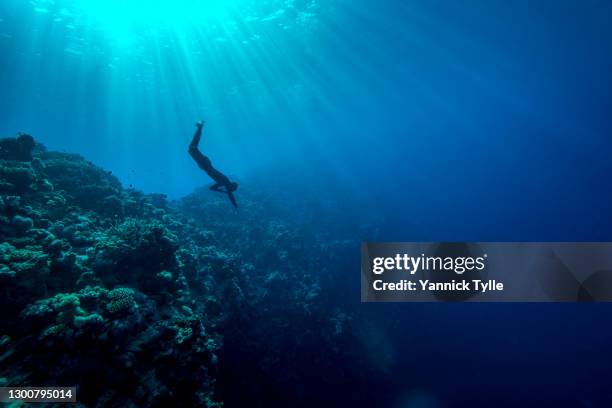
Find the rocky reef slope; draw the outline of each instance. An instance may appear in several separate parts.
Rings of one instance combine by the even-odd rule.
[[[338,380],[363,371],[355,361],[350,317],[334,297],[326,269],[355,246],[354,242],[324,236],[314,225],[325,221],[319,199],[289,210],[264,194],[241,191],[240,211],[235,214],[222,197],[202,190],[171,204],[164,197],[122,187],[116,177],[77,155],[48,151],[27,135],[0,140],[0,304],[4,317],[0,324],[0,385],[23,386],[37,385],[78,386],[78,402],[83,406],[199,406],[240,405],[249,400],[251,406],[295,402],[312,403]]]

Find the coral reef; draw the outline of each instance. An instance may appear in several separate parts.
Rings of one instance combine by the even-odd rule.
[[[0,305],[6,317],[0,325],[0,383],[21,386],[35,385],[78,386],[79,403],[86,407],[119,406],[205,406],[235,405],[275,395],[278,401],[309,400],[298,391],[302,372],[326,372],[326,376],[351,375],[340,371],[351,358],[350,317],[326,288],[332,283],[325,272],[337,256],[355,243],[321,237],[312,227],[313,213],[301,214],[300,221],[282,215],[286,208],[271,209],[269,199],[242,191],[240,212],[229,212],[226,201],[200,190],[177,202],[168,202],[164,196],[125,189],[114,176],[77,155],[48,151],[28,135],[0,140]],[[241,387],[240,397],[229,391]]]

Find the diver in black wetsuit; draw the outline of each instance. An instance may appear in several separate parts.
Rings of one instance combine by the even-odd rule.
[[[210,159],[202,154],[198,148],[203,126],[205,122],[203,121],[196,122],[196,131],[189,146],[189,153],[201,169],[205,171],[216,183],[209,187],[211,190],[227,194],[229,199],[233,205],[237,208],[237,203],[233,193],[238,187],[238,183],[230,181],[230,179],[212,166]]]

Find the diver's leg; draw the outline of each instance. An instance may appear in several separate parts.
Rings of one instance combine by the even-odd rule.
[[[203,121],[201,121],[196,124],[196,130],[189,146],[189,150],[191,151],[193,149],[197,149],[201,138],[201,136],[203,125]]]
[[[189,149],[189,153],[194,160],[198,165],[200,168],[206,171],[210,171],[211,165],[210,159],[203,155],[197,147],[198,146],[190,146]]]
[[[201,121],[196,124],[197,129],[189,146],[188,152],[201,169],[208,173],[210,175],[213,169],[210,159],[201,153],[198,147],[200,140],[204,121]]]
[[[203,122],[198,122],[196,125],[196,130],[189,146],[188,152],[200,168],[204,168],[207,164],[209,162],[203,154],[199,151],[198,147],[201,137]]]

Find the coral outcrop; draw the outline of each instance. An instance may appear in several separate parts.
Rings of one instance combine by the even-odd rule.
[[[168,203],[164,196],[124,188],[116,177],[77,155],[48,151],[28,135],[0,140],[0,306],[5,317],[0,324],[0,385],[26,386],[31,385],[77,386],[78,403],[86,407],[129,406],[219,406],[227,399],[229,406],[272,393],[288,400],[299,398],[299,363],[304,370],[334,372],[349,352],[351,319],[324,288],[328,285],[325,272],[336,255],[349,247],[349,242],[324,240],[308,227],[309,219],[300,224],[274,213],[265,199],[243,192],[240,211],[235,214],[224,201],[201,190],[177,202]],[[227,390],[241,387],[244,401]]]

